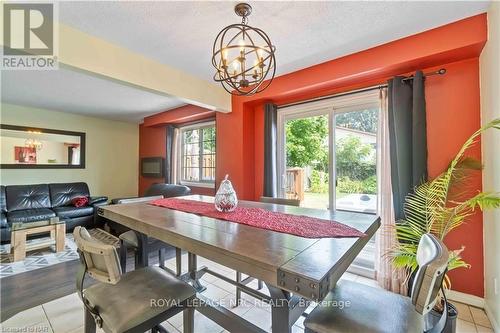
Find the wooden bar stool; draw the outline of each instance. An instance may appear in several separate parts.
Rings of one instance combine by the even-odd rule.
[[[341,281],[307,317],[304,323],[306,333],[338,333],[353,332],[382,333],[421,332],[435,333],[442,332],[446,323],[448,312],[448,304],[444,297],[444,311],[438,323],[430,328],[424,328],[424,317],[433,307],[439,298],[438,293],[440,289],[444,295],[442,284],[447,269],[449,254],[444,244],[437,238],[430,234],[425,234],[420,241],[417,252],[417,259],[419,266],[413,285],[411,298],[380,289],[375,288],[349,281]],[[349,300],[349,306],[345,305]]]
[[[96,332],[96,326],[100,327],[105,333],[141,333],[149,330],[153,332],[167,332],[160,324],[183,310],[183,322],[184,332],[189,333],[193,332],[194,322],[194,309],[190,302],[195,296],[195,290],[187,283],[177,278],[157,267],[147,267],[122,275],[118,255],[115,248],[111,245],[105,244],[95,239],[82,227],[76,227],[73,234],[80,255],[81,265],[77,277],[77,290],[85,308],[85,333]],[[92,285],[83,291],[83,284],[86,274],[100,282]]]

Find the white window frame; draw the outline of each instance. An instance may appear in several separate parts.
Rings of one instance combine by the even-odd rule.
[[[335,116],[344,113],[358,111],[361,109],[380,108],[379,93],[378,89],[373,91],[361,92],[346,96],[333,97],[329,99],[281,108],[278,108],[277,117],[277,142],[278,196],[284,197],[286,186],[285,182],[286,170],[286,140],[285,125],[287,121],[307,117],[311,117],[324,115],[328,115],[329,139],[329,176],[329,193],[331,194],[329,200],[329,206],[336,210],[335,185],[336,174],[335,147]],[[376,163],[378,170],[379,164],[378,159]]]
[[[188,181],[182,180],[183,168],[184,141],[183,139],[185,131],[197,129],[201,129],[209,127],[213,127],[216,128],[216,124],[215,121],[208,121],[210,122],[205,122],[188,125],[180,127],[179,126],[178,147],[178,165],[177,165],[179,172],[177,172],[178,176],[177,183],[188,186],[196,187],[211,188],[215,188],[215,181],[202,181],[200,176],[200,181]],[[200,152],[202,148],[200,145]],[[214,144],[217,144],[216,140]],[[202,161],[199,162],[202,163]]]
[[[336,195],[335,182],[336,176],[335,145],[335,116],[343,113],[357,111],[364,109],[376,108],[380,110],[380,105],[379,90],[375,89],[370,91],[355,93],[349,95],[334,97],[327,99],[293,106],[278,108],[277,117],[277,140],[278,196],[284,197],[286,188],[285,180],[286,178],[286,140],[285,125],[287,121],[306,117],[310,117],[324,115],[328,115],[329,139],[329,206],[336,210]],[[375,273],[373,269],[357,265],[355,260],[348,270],[353,273],[371,278],[374,278]],[[377,126],[377,143],[380,130],[380,120]],[[377,170],[380,168],[380,162],[377,157],[376,164]],[[375,214],[366,212],[355,212],[362,214]],[[377,172],[377,181],[379,181],[378,176]]]

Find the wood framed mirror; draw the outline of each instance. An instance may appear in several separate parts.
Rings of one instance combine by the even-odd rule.
[[[64,169],[68,168],[81,169],[85,168],[86,134],[82,132],[77,132],[61,130],[21,126],[0,124],[0,140],[1,144],[0,165],[0,169]]]

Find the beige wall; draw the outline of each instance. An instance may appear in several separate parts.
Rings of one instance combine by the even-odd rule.
[[[500,3],[496,2],[491,5],[488,15],[488,41],[480,57],[481,77],[481,115],[483,124],[495,118],[500,118]],[[496,326],[496,333],[500,332],[500,276],[500,209],[484,212],[485,288],[485,299],[486,309],[491,320]],[[483,187],[485,191],[500,191],[500,130],[491,130],[484,134],[482,143],[484,167],[483,180]],[[496,278],[497,284],[497,293],[495,293],[494,282]]]
[[[82,116],[68,113],[7,104],[1,104],[1,124],[20,125],[82,132],[86,132],[86,169],[8,169],[0,170],[0,183],[5,185],[14,184],[22,184],[83,181],[88,183],[92,195],[106,195],[111,198],[115,197],[137,195],[138,189],[137,179],[138,173],[138,125],[129,123]]]

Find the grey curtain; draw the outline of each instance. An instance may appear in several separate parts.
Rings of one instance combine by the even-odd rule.
[[[395,216],[396,220],[402,219],[404,215],[404,201],[407,194],[417,185],[423,181],[427,180],[427,150],[425,97],[423,72],[417,71],[413,80],[403,81],[404,77],[396,77],[388,81],[388,119],[390,144],[391,176]]]
[[[173,179],[172,174],[173,172],[172,168],[173,164],[173,154],[172,154],[174,135],[174,131],[175,127],[172,125],[167,125],[166,130],[166,149],[165,172],[165,183],[169,184],[173,184]]]
[[[277,168],[276,161],[277,155],[276,151],[277,141],[277,106],[268,102],[264,107],[265,116],[264,133],[264,184],[263,195],[270,197],[277,197]]]

